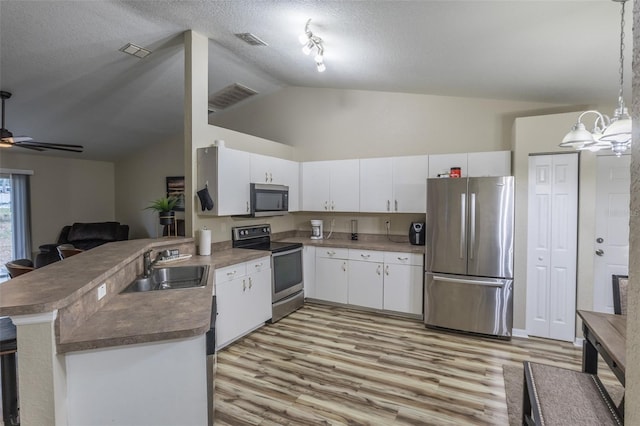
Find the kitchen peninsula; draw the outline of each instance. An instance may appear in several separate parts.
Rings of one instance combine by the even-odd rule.
[[[135,293],[120,293],[128,284],[143,272],[143,252],[152,250],[152,258],[158,250],[177,249],[184,254],[195,254],[195,246],[192,238],[162,238],[115,242],[104,245],[13,279],[0,285],[0,316],[10,316],[17,328],[18,341],[21,425],[108,423],[207,424],[207,393],[204,333],[209,329],[213,288],[213,269],[243,259],[248,260],[260,255],[248,250],[229,250],[217,256],[195,256],[179,265],[211,265],[206,287]]]

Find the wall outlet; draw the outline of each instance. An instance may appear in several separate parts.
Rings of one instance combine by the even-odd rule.
[[[388,219],[386,220],[385,221],[385,228],[388,232],[390,229],[390,220]]]
[[[98,300],[100,300],[105,296],[106,296],[107,291],[106,290],[106,283],[102,283],[98,288]]]

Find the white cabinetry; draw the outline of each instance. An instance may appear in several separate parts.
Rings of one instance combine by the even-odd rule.
[[[429,177],[434,178],[438,177],[438,174],[448,173],[452,167],[461,167],[461,177],[468,177],[467,162],[467,153],[459,153],[457,154],[447,154],[429,155]]]
[[[511,175],[511,151],[491,151],[489,152],[482,152],[451,154],[433,155],[429,155],[429,178],[435,178],[439,174],[450,172],[451,167],[461,167],[461,177],[507,176]]]
[[[353,212],[359,211],[359,160],[338,160],[332,161],[306,162],[302,164],[302,211],[330,211]]]
[[[420,315],[423,311],[423,282],[424,272],[422,255],[414,253],[390,252],[384,252],[384,285],[383,308],[387,310]]]
[[[289,211],[299,211],[299,163],[294,161],[268,156],[257,154],[250,154],[251,174],[251,183],[260,183],[284,185],[289,187]]]
[[[318,247],[316,253],[315,276],[315,296],[309,296],[319,300],[340,303],[347,303],[351,305],[391,311],[415,315],[422,315],[423,292],[423,255],[418,253],[390,252],[366,250]]]
[[[379,251],[361,250],[357,250],[349,249],[348,282],[348,303],[359,306],[379,309],[383,309],[383,252]]]
[[[493,151],[491,152],[482,152],[468,153],[468,176],[473,177],[498,176],[511,176],[511,151]]]
[[[250,153],[222,147],[209,147],[197,149],[197,186],[196,191],[207,187],[214,204],[213,210],[203,212],[198,207],[197,214],[211,214],[219,216],[242,215],[249,213],[250,175]]]
[[[304,290],[304,294],[306,298],[315,298],[316,290],[315,292],[316,268],[316,246],[304,245],[303,248],[303,272]]]
[[[254,261],[246,262],[215,270],[216,301],[217,305],[216,334],[217,348],[223,347],[240,337],[257,328],[271,318],[271,280],[270,257],[267,256]]]
[[[424,213],[426,209],[426,180],[428,176],[428,155],[395,157],[368,159],[360,159],[360,212],[389,212],[412,213]]]
[[[315,298],[322,300],[339,303],[347,303],[348,299],[348,249],[332,248],[323,248],[316,249],[316,263]]]

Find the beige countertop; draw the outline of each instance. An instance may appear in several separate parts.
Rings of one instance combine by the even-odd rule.
[[[311,246],[322,247],[347,248],[354,249],[412,253],[416,253],[425,254],[425,246],[411,245],[405,238],[403,242],[397,242],[391,241],[385,237],[380,236],[376,238],[370,237],[355,241],[348,239],[341,238],[331,239],[313,240],[308,237],[288,237],[280,239],[277,241],[296,242]],[[400,236],[391,236],[391,238],[400,240]]]
[[[212,295],[214,291],[213,275],[215,269],[260,258],[267,254],[263,251],[232,248],[213,252],[208,256],[195,255],[195,246],[192,238],[165,237],[157,239],[145,239],[116,242],[103,245],[0,284],[0,316],[25,315],[59,311],[56,321],[57,348],[59,353],[190,337],[203,334],[209,329]],[[142,270],[142,255],[147,249],[158,250],[181,246],[181,253],[193,253],[191,258],[163,266],[210,265],[209,279],[206,287],[133,293],[120,293]],[[306,237],[288,237],[279,240],[321,247],[352,248],[413,253],[424,253],[424,247],[392,242],[385,238],[368,238],[358,241],[345,239],[311,240]],[[108,282],[108,295],[98,302],[96,294],[98,285]]]
[[[117,280],[122,271],[128,267],[134,268],[133,277],[138,275],[142,268],[142,254],[149,249],[159,250],[187,244],[195,249],[192,238],[169,238],[131,240],[106,244],[36,270],[0,284],[0,316],[10,316],[34,314],[57,311],[56,332],[59,353],[196,336],[208,331],[210,322],[214,269],[263,257],[266,253],[254,250],[234,249],[214,252],[209,256],[194,255],[189,259],[164,266],[210,265],[210,277],[207,287],[134,293],[119,293],[133,279],[123,276],[107,297],[101,302],[92,294],[101,283]]]

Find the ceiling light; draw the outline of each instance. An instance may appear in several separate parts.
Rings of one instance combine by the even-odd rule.
[[[127,44],[121,48],[119,50],[125,53],[129,54],[138,58],[144,58],[153,52],[150,51],[150,50],[143,48],[132,43]]]
[[[618,103],[612,118],[593,110],[582,112],[571,130],[563,139],[559,146],[565,148],[573,148],[579,150],[599,151],[601,149],[611,149],[618,157],[631,146],[632,130],[632,122],[624,103],[623,93],[624,75],[623,69],[624,61],[624,31],[625,21],[624,16],[626,0],[611,0],[621,4],[620,38],[619,71],[619,86]],[[586,114],[596,114],[594,128],[588,132],[581,120]]]
[[[323,40],[320,37],[316,36],[310,31],[309,26],[311,19],[309,19],[305,26],[304,33],[299,36],[298,40],[303,46],[302,51],[305,55],[309,55],[315,48],[316,52],[314,56],[318,72],[324,72],[326,69],[323,58],[324,52]]]

